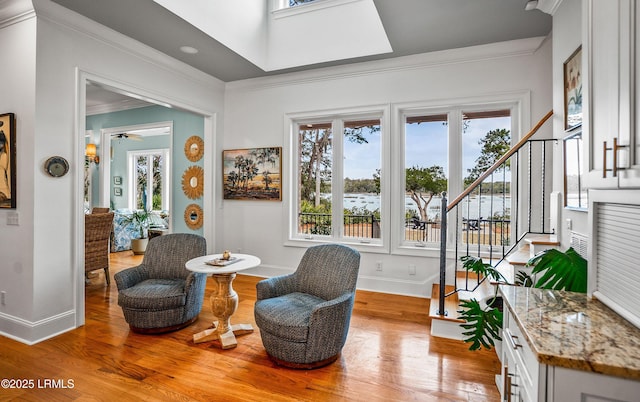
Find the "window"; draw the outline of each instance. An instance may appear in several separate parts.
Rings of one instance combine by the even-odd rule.
[[[398,106],[394,109],[398,120],[391,130],[385,123],[388,109],[374,110],[338,111],[329,115],[297,114],[289,116],[292,139],[291,163],[294,176],[290,192],[291,207],[289,239],[293,241],[332,241],[398,250],[402,249],[411,254],[419,248],[437,248],[441,239],[442,193],[446,192],[449,203],[510,148],[514,123],[512,116],[522,102],[515,100],[463,106],[435,107]],[[509,164],[482,181],[482,195],[461,210],[460,223],[448,226],[455,229],[448,233],[450,240],[466,224],[482,230],[471,233],[468,238],[455,237],[463,242],[470,241],[477,243],[486,237],[501,242],[509,240],[511,199],[511,174]],[[483,229],[495,232],[488,236]]]
[[[425,247],[431,243],[440,243],[440,226],[443,210],[441,193],[448,192],[448,204],[510,148],[511,130],[510,108],[488,108],[479,106],[464,108],[401,110],[404,134],[403,195],[402,203],[404,212],[399,245]],[[510,173],[507,166],[484,181],[480,191],[491,193],[492,199],[472,197],[462,210],[461,220],[475,229],[487,227],[496,230],[509,230],[510,192]],[[497,239],[480,230],[469,232],[476,244],[482,237]],[[495,216],[489,216],[489,210],[501,212]],[[496,207],[500,203],[506,207],[501,209]]]
[[[142,209],[158,211],[169,209],[169,188],[167,180],[169,176],[169,149],[160,149],[162,150],[142,151],[128,151],[129,195],[129,209]]]
[[[380,194],[380,176],[382,156],[382,132],[380,116],[359,116],[355,118],[343,116],[334,116],[294,122],[294,130],[297,134],[297,157],[294,164],[297,166],[296,223],[293,231],[294,237],[306,239],[340,239],[345,242],[380,243],[382,235],[381,228],[383,222],[382,205]]]

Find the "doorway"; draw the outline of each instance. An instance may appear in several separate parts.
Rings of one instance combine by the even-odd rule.
[[[202,206],[204,214],[213,213],[213,189],[215,185],[215,177],[210,177],[216,158],[212,151],[215,147],[214,139],[215,113],[190,107],[177,101],[168,100],[160,101],[161,97],[135,89],[81,71],[79,77],[77,111],[77,123],[78,141],[77,150],[80,161],[84,155],[86,143],[87,121],[89,116],[150,106],[174,112],[185,112],[200,119],[200,129],[195,131],[190,130],[190,134],[202,135],[205,143],[205,154],[202,160],[205,178],[208,182],[202,197]],[[120,197],[129,205],[129,199],[125,192],[125,181],[126,173],[116,174],[112,171],[111,154],[114,149],[114,158],[117,150],[111,145],[119,140],[124,143],[123,139],[116,137],[133,134],[143,137],[149,137],[151,131],[168,127],[172,138],[169,143],[173,144],[173,127],[163,120],[156,124],[132,124],[94,130],[91,139],[98,145],[99,163],[94,181],[98,188],[96,196],[102,206],[111,206],[113,193],[122,194]],[[77,327],[85,324],[84,283],[83,254],[79,246],[76,251],[76,300],[75,306]],[[77,204],[76,244],[81,245],[84,241],[83,218],[85,194],[83,190],[84,172],[80,168],[75,176],[78,183]],[[161,207],[175,213],[175,196],[170,193],[176,179],[165,173],[165,186],[169,193],[161,196],[164,200]],[[174,165],[175,156],[171,151],[172,146],[163,148],[166,165],[165,172],[170,172],[174,167],[179,181],[183,167]],[[214,244],[213,219],[209,219],[204,222],[202,230],[209,243]],[[120,183],[121,190],[115,190],[115,183]],[[182,140],[176,137],[177,145]],[[178,204],[178,210],[184,208]],[[147,190],[147,195],[154,192]],[[157,147],[146,147],[150,150]],[[171,223],[177,222],[170,218]]]

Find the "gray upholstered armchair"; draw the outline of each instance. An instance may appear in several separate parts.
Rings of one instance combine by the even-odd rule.
[[[124,316],[132,331],[142,333],[161,333],[181,329],[196,321],[202,307],[207,274],[190,272],[185,267],[185,263],[189,260],[206,254],[206,241],[203,237],[193,234],[168,234],[150,239],[142,263],[138,266],[126,269],[114,275],[118,289],[118,303],[122,308]]]
[[[338,358],[346,340],[355,297],[355,292],[360,260],[359,252],[347,246],[334,244],[309,247],[305,253],[296,271],[292,274],[266,279],[257,283],[257,299],[254,312],[257,326],[259,327],[263,344],[270,358],[277,364],[295,368],[317,368],[331,363]]]

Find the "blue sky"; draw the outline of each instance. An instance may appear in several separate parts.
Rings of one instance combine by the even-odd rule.
[[[409,124],[406,130],[406,144],[405,149],[406,166],[429,167],[435,165],[441,165],[447,172],[447,135],[448,127],[438,122],[431,123]],[[344,176],[352,179],[371,178],[376,169],[380,166],[380,141],[381,137],[380,132],[366,135],[369,144],[354,144],[350,142],[345,142]],[[480,153],[481,147],[478,143],[489,131],[499,128],[510,129],[510,117],[498,118],[475,119],[471,121],[467,130],[463,135],[464,144],[463,151],[463,166],[464,172],[473,167],[476,159]]]

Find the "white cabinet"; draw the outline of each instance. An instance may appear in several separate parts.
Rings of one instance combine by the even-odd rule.
[[[527,342],[526,338],[518,326],[512,312],[506,307],[503,319],[501,389],[502,401],[545,402],[594,402],[603,401],[630,402],[639,400],[640,390],[640,382],[627,379],[580,370],[542,364],[538,362],[537,357]]]
[[[585,144],[585,179],[587,188],[599,188],[640,187],[640,128],[638,123],[640,100],[640,92],[636,87],[636,77],[640,78],[640,64],[636,59],[640,54],[639,32],[637,32],[639,7],[634,0],[583,0],[583,136]]]
[[[569,401],[607,402],[638,401],[639,395],[638,383],[633,381],[617,377],[602,375],[559,367],[552,367],[549,372],[552,373],[553,385],[550,389],[550,400],[557,401]]]
[[[535,354],[533,353],[510,311],[506,308],[503,317],[502,350],[502,396],[503,401],[522,401],[531,402],[545,399],[539,399],[540,394],[544,398],[544,390],[546,378],[546,366],[538,363]]]

